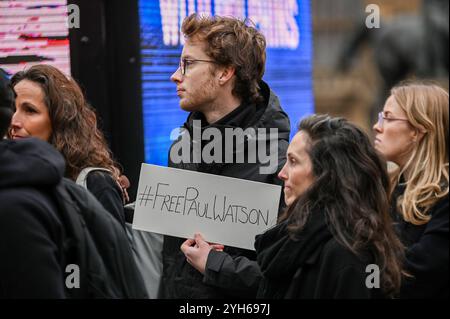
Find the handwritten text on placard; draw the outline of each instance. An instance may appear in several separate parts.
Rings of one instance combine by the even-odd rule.
[[[263,232],[274,224],[277,216],[281,187],[277,186],[238,179],[207,174],[143,164],[140,178],[133,228],[185,238],[191,238],[195,232],[201,232],[208,241],[249,249],[253,249],[254,236]]]

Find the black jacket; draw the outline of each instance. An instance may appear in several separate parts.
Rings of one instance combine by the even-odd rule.
[[[117,183],[112,176],[112,175],[107,172],[99,171],[93,171],[88,175],[86,180],[87,188],[96,198],[103,206],[124,228],[125,226],[125,220],[124,205],[122,197],[122,192]]]
[[[256,257],[254,251],[247,250],[230,247],[225,247],[225,253],[233,258],[225,259],[223,254],[211,254],[209,257],[205,276],[188,264],[184,255],[180,250],[180,246],[185,239],[165,236],[163,251],[163,272],[160,298],[220,298],[244,296],[249,297],[255,297],[257,284],[260,278],[259,269],[254,261]],[[260,105],[242,105],[216,123],[209,125],[201,113],[191,113],[184,125],[184,134],[189,134],[187,141],[192,145],[193,120],[201,120],[203,130],[209,127],[217,128],[223,133],[226,128],[248,128],[263,129],[278,128],[278,164],[274,172],[267,174],[260,174],[261,163],[249,163],[246,158],[246,163],[203,163],[173,163],[169,152],[169,166],[177,168],[267,183],[282,185],[281,181],[277,178],[277,174],[284,164],[289,141],[290,125],[288,116],[281,108],[278,98],[264,82],[261,86],[264,102]],[[179,143],[184,143],[181,137],[172,145],[171,150]],[[236,156],[239,150],[237,146],[233,151]],[[194,148],[192,146],[189,151],[193,152]],[[247,150],[247,143],[243,149]],[[247,279],[242,280],[243,276]]]
[[[64,279],[65,273],[60,264],[63,239],[63,229],[59,219],[56,204],[52,198],[51,191],[61,180],[64,174],[65,164],[63,157],[52,147],[47,143],[34,139],[19,141],[0,141],[0,281],[0,298],[65,298]]]
[[[396,209],[396,204],[398,197],[403,194],[405,186],[397,186],[392,201],[391,210],[398,234],[403,243],[406,247],[406,259],[405,268],[414,278],[408,277],[404,278],[399,298],[449,298],[449,197],[448,195],[437,202],[429,212],[431,217],[430,221],[426,224],[418,226],[404,221],[401,214]]]
[[[358,256],[342,245],[334,238],[325,222],[324,214],[319,212],[313,212],[310,217],[298,241],[293,241],[288,235],[285,222],[278,225],[257,237],[255,245],[257,254],[257,259],[264,277],[261,281],[258,293],[258,298],[275,299],[336,299],[347,298],[364,299],[377,295],[366,287],[366,279],[369,274],[365,272],[367,265],[374,263],[368,252],[362,253]]]

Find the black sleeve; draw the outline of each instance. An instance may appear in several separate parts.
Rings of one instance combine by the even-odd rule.
[[[233,258],[225,252],[211,250],[208,256],[203,282],[208,285],[222,289],[233,295],[248,298],[255,298],[262,275],[257,262],[242,256]]]
[[[447,199],[439,203],[436,209],[427,225],[425,230],[419,241],[407,248],[406,255],[406,263],[405,267],[415,278],[406,278],[403,282],[400,296],[403,298],[438,298],[447,297],[440,294],[446,291],[448,296],[448,282],[449,278],[448,274],[449,258],[449,203]]]
[[[98,171],[94,171],[89,174],[87,178],[87,188],[96,198],[111,215],[125,228],[125,215],[123,205],[122,194],[120,189],[116,182],[110,174],[104,172]]]
[[[62,226],[52,213],[52,207],[47,203],[42,203],[26,193],[18,198],[10,196],[1,199],[2,206],[0,214],[0,254],[1,258],[0,267],[0,298],[65,298],[64,277],[64,269],[62,269],[60,253],[62,245]]]

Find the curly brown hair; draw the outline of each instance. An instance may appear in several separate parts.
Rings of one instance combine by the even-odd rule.
[[[54,67],[49,65],[36,65],[26,70],[16,73],[11,80],[12,89],[22,80],[28,80],[38,84],[42,88],[45,98],[44,102],[48,109],[52,127],[52,133],[49,142],[62,153],[66,161],[66,176],[74,181],[82,169],[88,167],[100,167],[109,169],[116,180],[120,174],[120,169],[113,159],[103,134],[97,127],[97,118],[95,112],[87,102],[77,82]]]
[[[218,65],[234,67],[236,76],[235,84],[232,93],[237,97],[246,102],[254,103],[258,103],[262,100],[259,84],[265,72],[266,52],[266,42],[265,38],[252,24],[249,20],[242,20],[235,18],[218,16],[198,15],[194,13],[187,17],[183,22],[182,27],[182,31],[185,37],[189,39],[197,37],[207,42],[206,54],[212,58]]]

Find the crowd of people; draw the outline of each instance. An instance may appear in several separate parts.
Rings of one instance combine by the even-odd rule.
[[[317,114],[300,119],[289,119],[276,95],[262,79],[265,71],[266,43],[264,36],[252,25],[235,18],[192,14],[185,19],[182,26],[185,41],[178,68],[171,77],[180,100],[180,108],[189,113],[183,128],[189,138],[175,140],[171,149],[183,143],[195,144],[194,123],[201,123],[201,129],[214,128],[223,131],[227,128],[264,130],[277,129],[277,171],[261,174],[262,161],[242,162],[209,161],[191,162],[196,148],[191,146],[181,162],[169,159],[169,167],[283,186],[277,224],[255,238],[254,251],[211,243],[200,234],[193,234],[190,239],[165,236],[161,250],[141,251],[162,264],[160,280],[155,280],[152,295],[142,283],[154,269],[136,266],[132,249],[145,249],[133,245],[126,224],[132,222],[123,209],[130,200],[126,190],[129,184],[119,164],[115,162],[102,133],[97,127],[96,115],[75,80],[50,65],[35,65],[8,78],[3,73],[0,89],[0,157],[0,255],[4,257],[0,263],[0,298],[69,298],[73,296],[67,283],[67,245],[72,242],[57,189],[64,185],[80,184],[78,191],[88,193],[96,208],[85,223],[106,220],[115,234],[104,231],[95,244],[116,251],[112,263],[127,264],[129,283],[137,286],[126,289],[115,280],[123,272],[114,270],[116,265],[104,266],[104,281],[95,281],[96,274],[86,274],[92,287],[77,297],[197,299],[202,298],[295,299],[448,298],[449,232],[449,169],[448,165],[449,97],[447,91],[432,82],[413,81],[401,83],[393,88],[373,128],[373,139],[346,119]],[[368,266],[379,269],[379,281],[368,282]],[[290,121],[299,121],[298,130],[289,144]],[[106,249],[99,249],[90,251],[102,255]],[[388,171],[388,161],[396,168]]]

